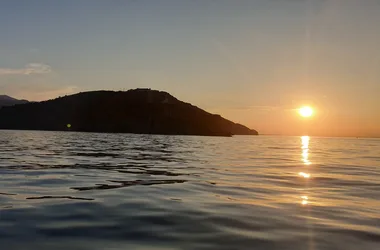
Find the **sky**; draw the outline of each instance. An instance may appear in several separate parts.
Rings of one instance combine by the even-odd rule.
[[[337,136],[380,136],[380,0],[194,0],[190,1],[170,0],[34,0],[2,0],[0,4],[0,94],[36,101],[50,99],[77,92],[103,89],[122,90],[137,88],[149,88],[166,91],[178,98],[211,112],[258,130],[262,134]],[[295,110],[304,105],[311,105],[316,113],[310,118],[301,118]]]

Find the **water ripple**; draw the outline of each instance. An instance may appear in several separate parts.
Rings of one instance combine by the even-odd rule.
[[[380,249],[379,209],[380,205],[380,139],[282,137],[268,136],[253,137],[237,136],[229,138],[207,137],[49,132],[13,131],[0,131],[0,244],[10,249],[213,249],[287,249],[291,250],[306,249],[314,250],[325,249]]]

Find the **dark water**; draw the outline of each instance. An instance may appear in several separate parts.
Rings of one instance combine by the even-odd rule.
[[[231,138],[77,133],[52,132],[0,131],[0,249],[232,249],[307,249],[380,249],[380,139],[361,139],[290,137],[247,137],[239,136]]]

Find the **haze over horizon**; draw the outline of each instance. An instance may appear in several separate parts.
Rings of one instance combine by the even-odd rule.
[[[377,26],[380,22],[380,1],[329,0],[185,1],[164,0],[160,1],[99,1],[3,1],[0,10],[0,93],[21,99],[39,101],[84,91],[99,90],[126,90],[136,88],[149,88],[166,91],[179,99],[193,104],[201,108],[257,130],[262,134],[341,136],[380,136],[380,72],[377,67],[380,63],[380,31]],[[309,118],[300,117],[295,110],[304,104],[314,107],[315,115]]]

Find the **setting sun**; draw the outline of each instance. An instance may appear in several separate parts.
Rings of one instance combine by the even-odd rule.
[[[312,116],[314,112],[312,108],[308,106],[303,106],[305,107],[302,107],[298,109],[298,113],[303,117],[310,117]]]

